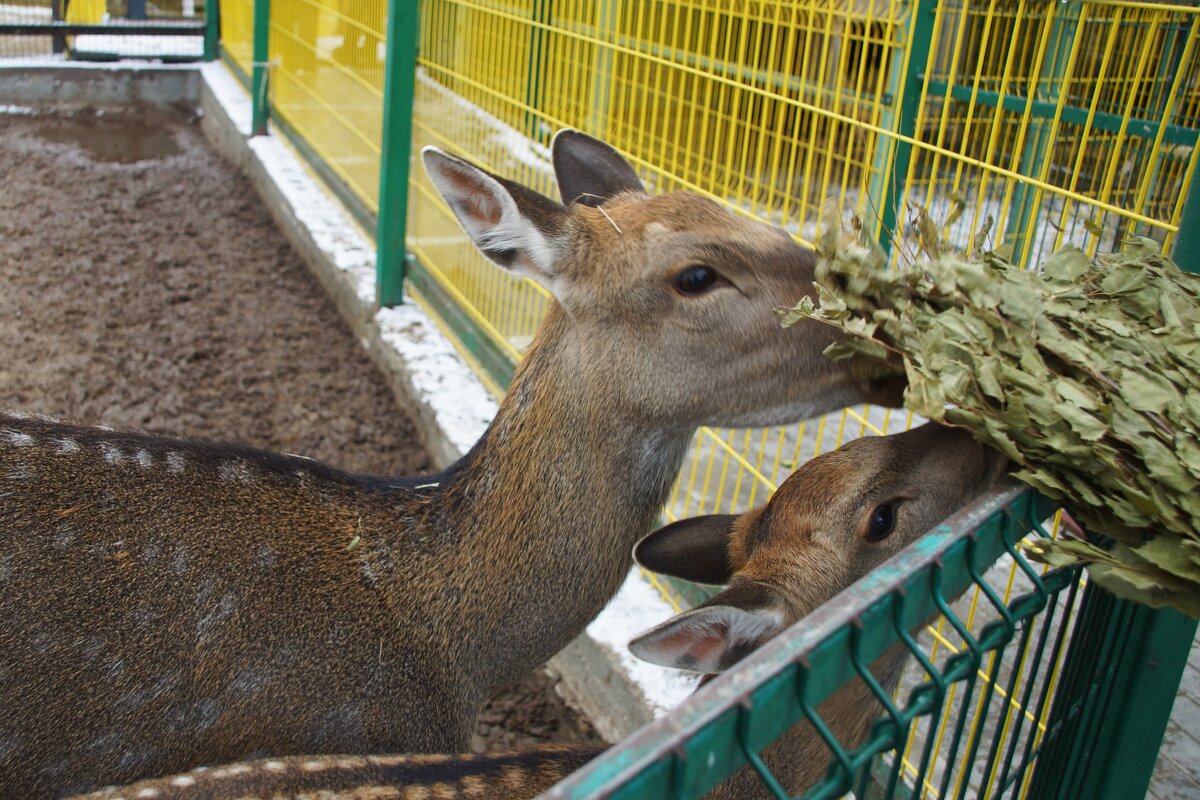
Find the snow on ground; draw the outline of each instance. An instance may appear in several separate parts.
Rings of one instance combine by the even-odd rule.
[[[204,55],[204,36],[167,36],[112,34],[86,34],[73,37],[72,49],[78,54],[84,56],[91,54],[113,54],[125,57],[138,56],[200,58]]]
[[[587,628],[588,635],[596,641],[605,645],[616,654],[621,667],[630,680],[640,688],[655,717],[660,717],[683,702],[695,689],[700,676],[643,662],[629,653],[628,642],[641,633],[673,616],[676,612],[642,576],[639,567],[633,567],[622,587],[601,613]]]

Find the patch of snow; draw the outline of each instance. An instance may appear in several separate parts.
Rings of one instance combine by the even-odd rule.
[[[325,253],[337,267],[352,276],[357,298],[369,307],[375,303],[375,249],[373,243],[358,228],[348,213],[325,187],[310,173],[301,160],[277,134],[271,134],[249,138],[249,145],[287,201],[298,221],[307,229],[317,247]]]
[[[591,638],[605,645],[616,654],[623,672],[640,688],[655,717],[661,717],[684,701],[694,690],[699,680],[698,675],[658,666],[637,659],[629,651],[627,643],[637,635],[671,617],[676,613],[656,589],[643,578],[638,567],[633,567],[619,591],[595,620],[587,626],[587,633]]]
[[[412,385],[422,399],[433,411],[438,426],[461,453],[466,453],[482,435],[498,410],[497,404],[450,343],[421,309],[409,302],[399,306],[379,309],[375,316],[383,341],[395,349],[405,361]]]
[[[13,105],[0,105],[0,115],[16,115],[29,116],[36,115],[37,111],[36,109],[29,107]]]
[[[87,34],[74,36],[72,48],[77,54],[116,54],[120,56],[145,55],[155,57],[177,57],[200,58],[204,55],[204,36],[171,36],[104,34]]]
[[[239,81],[227,67],[219,61],[205,63],[199,67],[203,79],[218,102],[224,109],[239,132],[246,137],[250,135],[252,124],[252,100],[250,95]]]
[[[45,54],[40,56],[0,58],[0,67],[47,67],[105,71],[176,70],[186,71],[197,69],[194,63],[164,63],[155,59],[143,58],[132,58],[98,62],[92,61],[71,61],[66,54]]]

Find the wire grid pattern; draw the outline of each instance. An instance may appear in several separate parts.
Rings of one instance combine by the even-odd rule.
[[[53,0],[4,0],[0,5],[0,24],[49,24],[53,18]],[[54,50],[51,36],[37,35],[10,35],[0,35],[0,58],[35,57],[50,55]]]
[[[253,33],[254,5],[253,0],[220,0],[221,51],[239,70],[243,79],[248,83],[253,67]]]
[[[823,776],[802,791],[802,798],[834,798],[852,790],[859,797],[1012,797],[1024,795],[1040,753],[1073,717],[1059,705],[1054,691],[1067,649],[1076,649],[1069,623],[1082,592],[1078,569],[1042,572],[1027,562],[1016,544],[1027,535],[1048,536],[1040,521],[1053,506],[1027,490],[1009,490],[991,493],[950,517],[927,538],[808,616],[804,623],[766,644],[739,665],[736,676],[724,676],[701,688],[677,713],[649,725],[547,794],[553,800],[599,795],[616,798],[699,797],[744,763],[759,773],[772,797],[788,798],[779,780],[796,780],[794,768],[811,777],[810,764],[828,764]],[[1090,673],[1080,685],[1101,704],[1115,673],[1113,666],[1130,630],[1114,618],[1095,657],[1080,661]],[[897,655],[913,664],[894,693],[885,689]],[[877,718],[866,735],[846,717],[847,703]],[[774,754],[769,745],[788,728],[795,739]],[[921,625],[939,612],[951,635]],[[934,631],[950,645],[932,649],[921,639]],[[905,753],[906,740],[920,743]]]
[[[119,57],[192,60],[204,57],[204,41],[201,27],[205,19],[205,0],[165,0],[137,5],[123,0],[0,0],[0,25],[47,26],[46,33],[8,33],[0,29],[0,59],[59,58],[111,60]],[[112,28],[107,31],[68,35],[51,32],[49,26],[56,22],[78,25],[103,25]],[[144,26],[186,26],[187,30],[169,35],[139,31]]]
[[[906,178],[909,206],[927,205],[935,219],[944,220],[955,202],[968,210],[946,233],[952,243],[969,251],[973,234],[990,222],[989,246],[1011,245],[1015,263],[1035,264],[1068,242],[1093,253],[1113,251],[1128,232],[1150,237],[1170,248],[1195,166],[1194,150],[1200,123],[1199,8],[1113,1],[1050,3],[1023,0],[1000,3],[937,3],[922,100],[916,115],[914,153]]]
[[[897,787],[908,786],[913,798],[1023,797],[1033,777],[1035,760],[1048,730],[1052,701],[1073,625],[1073,615],[1083,584],[1078,571],[1050,573],[1029,563],[1015,545],[1031,527],[1037,537],[1054,535],[1034,520],[1020,521],[1009,514],[993,520],[1004,549],[998,561],[986,570],[973,567],[981,537],[965,540],[969,582],[962,596],[941,582],[940,566],[933,566],[931,588],[940,616],[916,635],[896,629],[911,657],[894,692],[889,695],[874,686],[884,722],[857,749],[858,769],[831,769],[831,775],[801,796],[812,798],[837,796],[853,787],[858,797],[866,797],[871,782],[884,789],[883,796],[894,798]],[[856,743],[828,741],[831,765],[848,765],[854,758],[846,755]],[[851,653],[857,678],[870,682],[867,664]],[[882,755],[874,770],[865,768],[871,755]],[[819,724],[820,712],[814,708],[807,724]],[[853,634],[848,645],[852,651],[857,645]]]
[[[383,97],[387,0],[273,0],[270,11],[271,113],[295,132],[371,212],[377,212],[383,112]]]

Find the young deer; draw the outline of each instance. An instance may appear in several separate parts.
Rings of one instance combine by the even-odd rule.
[[[708,516],[676,522],[646,537],[634,551],[639,562],[654,570],[707,583],[727,583],[729,587],[709,601],[652,629],[630,643],[637,656],[663,665],[708,673],[719,673],[829,599],[988,488],[1003,474],[1005,459],[957,430],[929,425],[904,434],[854,441],[799,468],[764,507],[736,516]],[[96,793],[94,800],[147,797],[184,799],[274,797],[321,793],[322,798],[380,797],[487,798],[514,800],[536,796],[601,752],[600,748],[558,746],[510,754],[296,757],[234,764]],[[803,723],[766,751],[765,757],[790,793],[800,793],[823,775],[830,757],[823,739]],[[820,705],[821,715],[845,747],[859,745],[882,708],[863,682],[855,680]],[[767,796],[756,775],[743,770],[713,792],[713,797],[736,798]],[[898,645],[873,665],[879,681],[890,690],[895,686],[907,650]]]
[[[0,785],[15,796],[36,798],[260,754],[424,752],[466,750],[475,715],[492,692],[542,663],[577,635],[615,592],[629,569],[631,545],[651,529],[697,425],[771,425],[857,402],[898,400],[896,381],[880,382],[820,355],[834,335],[818,323],[782,332],[772,311],[811,290],[814,256],[779,230],[734,215],[690,192],[648,197],[630,165],[606,144],[568,130],[551,145],[555,172],[566,206],[433,149],[424,152],[426,171],[472,240],[496,265],[545,284],[555,298],[491,426],[469,454],[441,475],[403,479],[353,476],[301,457],[12,416],[0,418]]]

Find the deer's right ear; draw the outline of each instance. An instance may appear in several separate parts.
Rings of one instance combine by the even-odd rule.
[[[653,532],[641,540],[634,548],[634,557],[638,564],[652,571],[699,583],[719,585],[728,583],[734,570],[730,562],[728,541],[738,515],[707,515],[678,521]]]
[[[551,154],[555,173],[563,203],[569,205],[576,202],[590,206],[597,206],[617,194],[629,191],[644,193],[642,182],[633,168],[624,157],[608,144],[576,130],[563,129],[556,134],[551,144]]]
[[[676,616],[633,639],[628,646],[634,656],[647,662],[678,669],[707,673],[724,672],[784,628],[784,617],[776,597],[769,588],[751,582],[734,585],[693,610]]]
[[[539,281],[552,290],[559,245],[558,241],[563,221],[563,209],[558,203],[522,186],[494,176],[475,166],[433,147],[425,147],[422,151],[424,166],[431,180],[477,248],[491,261],[504,269]]]

